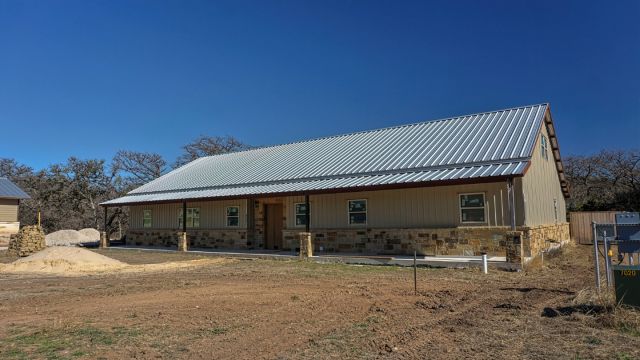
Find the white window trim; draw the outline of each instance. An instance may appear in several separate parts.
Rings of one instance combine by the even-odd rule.
[[[240,215],[241,207],[238,205],[229,205],[225,207],[225,227],[232,228],[239,228],[240,226]],[[229,216],[228,213],[228,209],[234,207],[238,209],[237,214],[239,215],[235,216]],[[238,219],[238,225],[229,225],[228,219],[231,218],[235,218],[237,217]]]
[[[369,208],[368,203],[368,199],[348,199],[347,202],[347,224],[350,226],[367,226],[369,217],[368,216],[368,210]],[[366,205],[366,210],[363,212],[352,212],[355,213],[365,213],[365,223],[351,223],[350,220],[350,215],[351,213],[349,205],[351,201],[364,201]]]
[[[548,161],[548,141],[547,137],[543,134],[541,134],[541,154],[542,158]]]
[[[142,227],[145,228],[152,228],[153,226],[153,213],[152,209],[143,209],[143,216],[142,218],[143,222]],[[150,214],[149,220],[149,226],[145,226],[145,212],[147,212],[147,210]]]
[[[461,224],[487,224],[487,211],[486,192],[471,192],[469,193],[459,193],[458,201],[459,215],[459,219]],[[462,213],[463,209],[484,209],[484,221],[463,221],[462,217]],[[461,204],[461,198],[466,195],[482,195],[483,199],[484,207],[467,207],[463,208]]]
[[[303,202],[295,202],[293,208],[294,217],[293,218],[293,223],[294,227],[299,228],[306,227],[306,224],[298,225],[296,221],[298,215],[306,215],[305,213],[301,214],[298,214],[296,211],[297,205],[304,205],[307,203]],[[309,202],[309,207],[311,206]]]
[[[181,230],[183,227],[181,223],[181,220],[186,221],[182,219],[183,214],[183,210],[184,209],[180,208],[178,214],[178,226]],[[200,221],[201,217],[199,216],[198,219],[198,226],[189,226],[187,223],[187,229],[195,229],[200,228]],[[200,216],[200,207],[188,207],[187,210],[187,219],[188,217],[188,213],[190,209],[198,209],[198,212]]]

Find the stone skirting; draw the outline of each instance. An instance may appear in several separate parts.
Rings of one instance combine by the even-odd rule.
[[[528,227],[522,228],[523,236],[523,256],[530,259],[539,256],[541,252],[563,244],[570,241],[570,236],[569,223],[560,223],[556,224],[544,225],[533,227]]]
[[[532,227],[521,227],[517,229],[519,243],[513,244],[514,234],[509,227],[472,227],[405,229],[390,228],[380,229],[312,229],[314,251],[319,253],[326,252],[343,252],[377,254],[395,254],[412,255],[414,250],[420,255],[461,255],[465,256],[485,254],[499,256],[505,256],[508,249],[519,254],[515,259],[536,257],[544,250],[569,240],[569,223],[564,223]],[[298,234],[301,230],[292,229],[284,230],[284,248],[297,248]]]
[[[254,247],[251,241],[247,240],[247,229],[200,229],[198,230],[187,230],[188,247],[222,249],[245,249]],[[128,230],[126,237],[126,244],[138,246],[154,246],[177,247],[182,231],[178,230]]]
[[[514,234],[509,227],[475,227],[400,229],[396,228],[324,229],[311,229],[314,254],[339,252],[352,253],[400,255],[412,255],[415,249],[419,255],[459,255],[468,256],[486,254],[496,256],[505,256],[509,251],[514,261],[520,262],[537,256],[543,251],[569,240],[569,223],[556,224],[532,227],[521,227],[517,229],[518,243],[513,243]],[[246,229],[199,229],[188,231],[188,246],[197,248],[248,249],[260,248],[262,243],[255,244],[248,238]],[[177,247],[181,230],[128,230],[126,241],[127,245]],[[283,234],[283,250],[299,249],[299,235],[304,229],[284,229]]]
[[[312,229],[314,251],[318,253],[335,252],[362,253],[369,254],[412,255],[415,249],[419,255],[479,255],[483,253],[500,256],[505,256],[505,233],[509,229],[505,227],[460,227],[458,228],[439,228],[405,229],[390,228],[378,229],[369,228],[355,229]],[[284,230],[284,248],[290,248],[296,246],[297,234],[302,230]]]

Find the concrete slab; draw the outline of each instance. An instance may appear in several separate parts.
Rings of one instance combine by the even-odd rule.
[[[320,263],[338,263],[347,264],[370,265],[413,266],[413,256],[404,256],[348,254],[324,254],[311,257],[308,261],[314,261]],[[300,258],[297,253],[289,251],[265,250],[240,250],[226,251],[213,249],[191,248],[187,253],[216,256],[258,259],[289,260],[296,260]],[[482,261],[480,256],[421,256],[416,258],[416,265],[423,267],[454,268],[461,268],[482,267]],[[127,246],[113,246],[108,249],[127,250],[155,251],[166,252],[178,252],[177,248],[151,247]],[[490,267],[493,267],[510,270],[517,270],[518,266],[506,262],[506,257],[501,257],[493,256],[488,258]]]

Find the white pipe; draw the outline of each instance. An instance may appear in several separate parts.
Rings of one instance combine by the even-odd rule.
[[[482,258],[483,273],[486,274],[488,273],[488,264],[487,255],[483,253]]]

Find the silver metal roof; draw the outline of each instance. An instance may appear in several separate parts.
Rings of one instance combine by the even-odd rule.
[[[0,177],[0,198],[17,199],[30,199],[30,196],[21,189],[7,178]]]
[[[284,193],[365,187],[378,185],[522,175],[528,163],[548,105],[535,105],[463,116],[286,144],[221,155],[200,158],[130,192],[124,197],[108,201],[104,205],[202,198]]]

